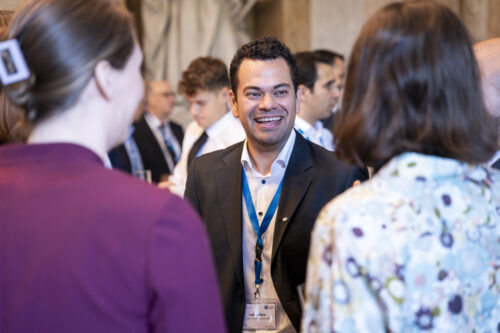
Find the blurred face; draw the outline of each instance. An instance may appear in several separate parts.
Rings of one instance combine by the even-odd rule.
[[[175,94],[169,83],[165,81],[153,81],[149,83],[149,89],[147,99],[147,110],[152,114],[162,121],[166,121],[168,117],[171,113],[173,109],[174,105],[175,98]]]
[[[333,68],[335,81],[335,85],[338,92],[338,97],[334,106],[333,110],[334,112],[338,110],[340,105],[339,104],[340,100],[342,97],[343,92],[345,84],[345,64],[343,60],[339,58],[335,58]]]
[[[228,101],[228,88],[224,87],[219,90],[213,91],[200,91],[193,96],[187,97],[186,98],[189,104],[189,110],[194,119],[202,128],[206,129],[227,113],[228,109],[227,105]]]
[[[334,71],[334,75],[335,81],[337,88],[339,91],[339,93],[342,93],[345,83],[345,65],[344,61],[339,58],[335,58],[333,69]]]
[[[295,93],[287,62],[282,57],[272,60],[256,60],[246,59],[242,61],[237,74],[239,84],[236,92],[231,92],[231,103],[233,115],[239,118],[246,133],[250,154],[254,151],[266,152],[268,151],[279,152],[286,142],[292,129],[298,107],[299,100]]]
[[[312,123],[318,120],[326,118],[330,116],[332,110],[338,102],[340,96],[340,92],[338,89],[333,66],[322,63],[316,63],[317,75],[317,80],[316,80],[312,91],[309,90],[308,105],[307,109],[310,114],[308,115]]]
[[[143,97],[144,91],[143,80],[141,74],[141,66],[143,57],[140,49],[136,43],[133,53],[132,53],[123,69],[115,71],[115,78],[113,86],[112,98],[114,99],[115,103],[114,107],[116,111],[113,115],[112,123],[115,128],[120,131],[120,136],[117,142],[113,142],[112,146],[116,145],[125,140],[127,136],[127,131],[128,127],[132,122],[138,106]]]

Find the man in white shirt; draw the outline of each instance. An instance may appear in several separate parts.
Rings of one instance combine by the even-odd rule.
[[[296,332],[300,329],[301,312],[297,288],[304,283],[310,235],[314,222],[320,210],[327,202],[350,186],[358,179],[367,179],[366,171],[348,167],[336,159],[333,154],[306,140],[292,129],[300,101],[297,95],[297,69],[295,59],[287,47],[274,38],[266,38],[243,45],[233,58],[230,71],[231,87],[230,97],[233,115],[239,118],[246,134],[246,140],[223,150],[204,155],[193,161],[189,171],[185,195],[204,220],[211,241],[229,332]]]
[[[340,95],[340,91],[336,82],[334,68],[329,60],[314,52],[301,52],[296,54],[298,70],[298,81],[299,87],[302,93],[300,103],[300,110],[295,121],[295,129],[307,139],[331,151],[334,151],[333,136],[331,131],[323,127],[322,119],[325,119],[332,115],[332,110],[338,103]]]
[[[327,118],[321,120],[324,127],[328,129],[333,133],[334,122],[335,114],[339,110],[340,106],[345,83],[346,72],[345,65],[345,59],[343,55],[331,50],[325,49],[320,49],[313,51],[318,55],[329,60],[333,67],[334,71],[335,84],[340,94],[340,98],[332,110],[331,115]]]
[[[494,38],[475,44],[474,47],[474,51],[481,73],[482,85],[482,89],[486,107],[489,112],[500,122],[500,38]],[[500,169],[500,151],[497,151],[488,164],[494,168]]]
[[[160,187],[168,187],[173,193],[183,196],[189,166],[194,158],[213,151],[225,148],[246,138],[240,122],[229,112],[229,79],[226,65],[219,59],[208,57],[201,57],[192,61],[188,67],[183,73],[179,85],[179,93],[183,94],[188,102],[190,112],[194,119],[187,127],[182,145],[182,152],[179,162],[175,168],[172,176],[164,183],[160,184]]]

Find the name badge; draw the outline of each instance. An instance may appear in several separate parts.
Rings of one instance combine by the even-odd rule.
[[[277,330],[277,302],[268,300],[255,300],[255,301],[247,303],[245,309],[245,314],[243,326],[244,330]]]

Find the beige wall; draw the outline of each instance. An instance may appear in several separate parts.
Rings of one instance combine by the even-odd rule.
[[[376,11],[394,0],[261,0],[254,13],[254,21],[256,28],[254,37],[260,37],[264,35],[275,35],[287,44],[294,52],[306,49],[328,48],[348,55],[354,41],[364,22]],[[461,17],[475,42],[494,37],[500,37],[500,0],[437,0],[447,5]]]
[[[13,10],[20,4],[22,0],[0,0],[0,9],[5,10]]]

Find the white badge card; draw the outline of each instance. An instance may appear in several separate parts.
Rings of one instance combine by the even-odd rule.
[[[276,330],[278,326],[277,309],[277,302],[270,300],[255,300],[246,304],[245,310],[245,314],[243,326],[243,330]]]

